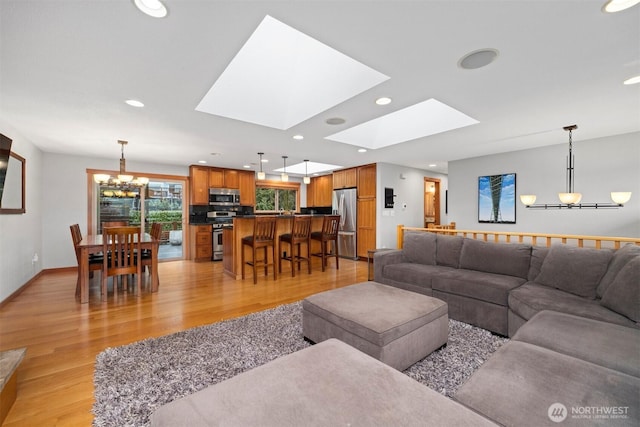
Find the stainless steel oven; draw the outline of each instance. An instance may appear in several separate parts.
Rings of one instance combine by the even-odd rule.
[[[212,239],[212,246],[213,254],[212,258],[215,262],[223,259],[223,240],[222,231],[224,227],[232,224],[233,218],[236,214],[236,212],[230,211],[211,211],[207,213],[207,220],[212,223],[212,230],[213,234]]]
[[[209,206],[220,206],[231,207],[240,206],[240,195],[239,190],[235,189],[211,188],[209,191]]]

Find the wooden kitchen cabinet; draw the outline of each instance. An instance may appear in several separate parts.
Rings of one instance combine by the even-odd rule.
[[[357,256],[365,259],[368,255],[367,251],[376,248],[376,198],[358,198],[357,203]]]
[[[239,178],[240,201],[241,205],[246,206],[255,206],[255,196],[256,192],[255,181],[255,173],[252,171],[239,171]]]
[[[190,205],[208,205],[209,201],[209,167],[190,166],[191,189],[190,194]]]
[[[213,168],[209,168],[209,177],[208,175],[209,183],[209,188],[225,188],[225,173],[224,169]]]
[[[224,171],[224,185],[223,183],[224,188],[235,189],[239,189],[240,187],[239,182],[240,170],[226,169]]]
[[[333,172],[333,189],[353,188],[357,186],[357,168],[350,168]]]
[[[376,197],[376,165],[374,164],[367,165],[361,166],[357,168],[357,190],[358,198]]]
[[[204,261],[212,261],[212,225],[190,225],[191,249],[192,259],[197,262]]]
[[[307,187],[307,207],[324,207],[332,205],[332,185],[333,179],[332,175],[325,175],[311,178],[311,183]]]

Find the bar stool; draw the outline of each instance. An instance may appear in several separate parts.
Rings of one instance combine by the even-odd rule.
[[[253,280],[255,285],[257,282],[257,265],[264,266],[265,270],[265,277],[268,273],[268,267],[272,265],[273,269],[274,280],[278,279],[275,264],[276,255],[275,248],[275,242],[276,216],[257,216],[254,221],[254,230],[253,235],[241,238],[242,245],[241,250],[242,274],[242,279],[245,279],[245,264],[251,265],[253,269]],[[245,245],[252,247],[252,261],[245,261]],[[258,260],[256,257],[258,247],[264,249],[264,256],[262,260]],[[267,248],[272,247],[272,262],[268,262]]]
[[[311,215],[296,215],[293,220],[291,232],[279,236],[279,272],[282,273],[282,260],[291,261],[291,267],[292,277],[295,277],[295,263],[298,263],[298,270],[300,270],[302,261],[307,262],[308,268],[308,273],[311,274],[311,269],[310,248],[311,244],[310,240],[311,230]],[[282,243],[288,243],[290,248],[290,257],[283,256]],[[301,257],[301,244],[307,244],[307,253],[306,257]],[[295,250],[297,246],[297,255]]]
[[[321,246],[321,252],[312,255],[322,257],[322,271],[325,271],[327,263],[327,256],[335,256],[336,260],[336,269],[339,269],[338,248],[338,243],[337,241],[339,224],[340,220],[340,215],[325,215],[323,222],[322,231],[314,232],[311,233],[311,239],[314,240],[319,241]],[[332,241],[334,242],[335,252],[334,254],[327,252],[327,243]]]

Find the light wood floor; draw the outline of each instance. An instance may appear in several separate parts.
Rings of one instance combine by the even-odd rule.
[[[3,426],[91,426],[92,419],[94,361],[96,355],[108,347],[120,346],[149,337],[161,336],[193,327],[243,315],[300,300],[311,294],[367,280],[367,262],[340,259],[340,270],[335,270],[335,260],[330,260],[328,269],[322,274],[319,259],[314,259],[312,276],[304,271],[292,280],[289,265],[275,283],[272,276],[259,276],[258,284],[254,286],[251,277],[243,281],[235,281],[222,273],[222,263],[196,263],[189,261],[166,262],[159,265],[160,288],[158,293],[152,294],[144,291],[140,298],[120,291],[116,301],[111,294],[105,304],[98,299],[99,274],[92,280],[90,304],[79,304],[74,296],[76,272],[60,272],[46,273],[0,310],[0,350],[27,347],[26,356],[18,371],[18,397]]]

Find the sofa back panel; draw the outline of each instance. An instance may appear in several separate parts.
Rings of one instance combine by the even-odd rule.
[[[614,280],[617,275],[630,260],[636,256],[640,256],[640,246],[633,244],[628,244],[615,251],[606,271],[597,288],[597,296],[602,298],[608,287]]]
[[[402,247],[403,255],[408,262],[430,265],[436,265],[436,234],[428,232],[406,232],[404,236],[403,249]]]
[[[453,236],[441,234],[437,234],[436,245],[436,261],[437,265],[442,265],[455,268],[459,268],[459,260],[464,238],[460,236]]]
[[[640,322],[640,256],[636,256],[625,265],[616,276],[614,280],[604,293],[601,302],[603,306],[627,317],[635,322]]]
[[[528,276],[528,281],[533,281],[537,278],[541,271],[542,265],[545,258],[549,251],[549,247],[533,246],[532,249],[531,259]]]
[[[467,238],[463,240],[460,258],[460,268],[498,274],[502,274],[526,279],[528,274],[531,256],[531,246],[526,244],[496,243],[491,243]]]
[[[599,249],[575,247],[564,244],[554,244],[550,249],[542,264],[541,272],[535,280],[535,282],[562,290],[576,295],[591,299],[595,299],[597,295],[596,289],[607,269],[609,262],[612,257],[612,251],[607,249]]]

